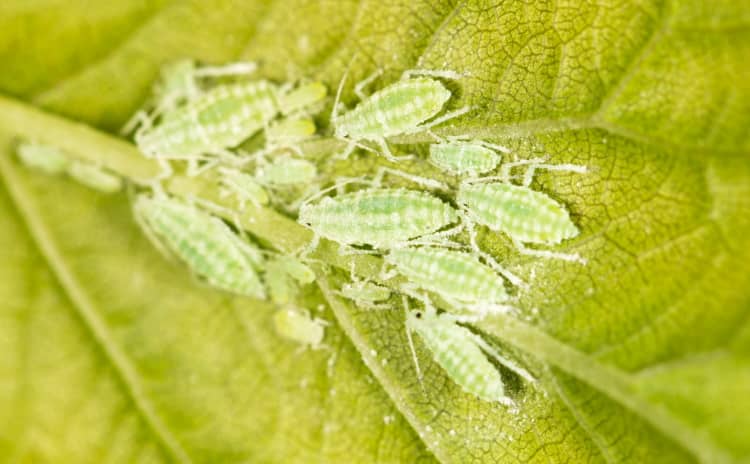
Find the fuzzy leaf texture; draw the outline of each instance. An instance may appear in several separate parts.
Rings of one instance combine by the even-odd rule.
[[[147,463],[320,462],[633,463],[750,462],[750,68],[750,4],[743,0],[522,1],[302,0],[51,1],[3,0],[0,8],[0,202],[0,462],[140,462]],[[566,205],[583,233],[559,248],[588,257],[588,265],[523,257],[500,235],[480,233],[481,245],[532,286],[520,294],[521,317],[490,317],[475,327],[510,356],[527,366],[539,380],[531,385],[502,370],[518,410],[481,401],[462,392],[417,344],[425,373],[424,392],[417,382],[403,327],[403,311],[361,311],[334,291],[349,275],[335,251],[323,251],[318,282],[303,295],[307,308],[325,307],[327,350],[301,352],[273,332],[271,304],[228,295],[199,283],[181,264],[163,259],[135,226],[126,194],[110,196],[18,166],[11,153],[17,135],[44,140],[105,164],[134,178],[143,164],[134,148],[113,135],[147,96],[162,64],[184,56],[216,64],[244,58],[262,63],[259,76],[285,81],[303,77],[321,79],[333,90],[351,62],[344,103],[355,103],[351,85],[381,66],[386,72],[375,87],[391,82],[408,68],[452,69],[467,76],[452,86],[455,106],[472,105],[472,112],[438,130],[505,144],[525,157],[548,156],[551,162],[586,164],[589,174],[539,173],[534,186]],[[259,212],[251,232],[271,246],[306,242],[310,233],[286,219]],[[369,170],[376,161],[361,155],[328,176]],[[429,142],[417,135],[402,143]]]

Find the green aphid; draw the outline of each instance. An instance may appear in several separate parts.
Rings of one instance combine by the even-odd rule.
[[[299,111],[322,100],[326,94],[325,86],[319,82],[302,85],[292,90],[263,80],[234,84],[225,84],[216,86],[163,115],[161,122],[155,125],[147,118],[136,133],[135,139],[139,148],[146,157],[163,160],[172,159],[193,161],[219,159],[239,162],[238,156],[228,151],[267,126],[279,116]]]
[[[220,182],[224,193],[235,195],[243,205],[246,200],[257,206],[266,206],[269,202],[269,197],[266,191],[251,174],[232,168],[220,168]]]
[[[382,249],[387,249],[408,243],[413,239],[447,235],[452,232],[437,232],[443,228],[458,221],[459,215],[455,209],[440,199],[426,192],[402,189],[373,188],[331,197],[326,197],[316,204],[304,203],[300,209],[298,221],[312,229],[316,236],[326,238],[345,245],[369,245]]]
[[[391,249],[385,257],[386,262],[394,267],[396,271],[406,277],[411,285],[435,293],[458,309],[462,309],[480,317],[493,312],[507,312],[510,308],[505,304],[508,299],[504,280],[493,268],[480,262],[475,255],[461,251],[432,247],[408,247],[404,248]]]
[[[82,184],[90,188],[106,193],[114,193],[123,189],[123,179],[119,176],[112,173],[105,168],[89,163],[78,161],[72,161],[66,170],[68,175],[73,179]]]
[[[499,371],[488,359],[488,355],[530,382],[535,382],[534,378],[525,370],[508,359],[503,357],[492,347],[478,335],[458,324],[450,314],[445,313],[438,315],[434,310],[412,311],[407,310],[406,329],[419,380],[422,384],[422,377],[411,337],[411,332],[417,332],[432,356],[434,361],[442,367],[448,377],[466,392],[484,401],[495,402],[508,406],[513,406],[515,402],[506,394],[505,383]]]
[[[429,161],[444,171],[454,175],[468,177],[475,177],[496,169],[502,158],[498,152],[505,153],[511,152],[507,148],[481,141],[449,140],[448,141],[429,145]]]
[[[348,142],[348,146],[341,156],[346,158],[357,146],[363,147],[361,142],[366,141],[374,142],[380,147],[382,155],[391,160],[397,160],[390,151],[386,139],[390,137],[428,131],[432,127],[468,112],[468,106],[435,118],[443,109],[453,94],[440,81],[426,76],[445,77],[453,80],[461,76],[449,71],[411,70],[405,72],[400,80],[368,96],[363,93],[363,88],[380,75],[380,70],[355,86],[355,92],[361,101],[355,108],[342,114],[337,113],[340,96],[346,76],[341,81],[331,117],[335,137]]]
[[[282,305],[289,303],[294,299],[298,292],[300,285],[306,285],[312,283],[315,279],[315,274],[309,267],[296,258],[286,255],[278,255],[266,262],[264,278],[271,299],[274,303]]]
[[[29,141],[23,141],[18,144],[16,151],[19,160],[25,165],[33,169],[38,170],[50,175],[63,174],[70,164],[70,160],[62,150],[58,147],[41,143]]]
[[[290,308],[284,308],[275,312],[273,320],[276,332],[283,337],[296,342],[313,349],[318,349],[326,347],[322,344],[325,334],[325,326],[329,324],[322,319],[312,318],[307,310],[301,310]]]
[[[302,159],[295,158],[288,156],[283,156],[273,160],[269,163],[260,165],[257,169],[255,175],[256,180],[262,184],[277,187],[305,186],[314,181],[317,176],[317,168],[312,162]]]
[[[188,265],[191,270],[210,285],[229,292],[261,299],[265,299],[266,293],[258,274],[264,263],[261,251],[253,245],[244,241],[233,232],[223,221],[192,205],[176,199],[163,196],[159,197],[142,194],[137,197],[134,204],[134,211],[136,218],[153,243],[161,250],[175,255]]]

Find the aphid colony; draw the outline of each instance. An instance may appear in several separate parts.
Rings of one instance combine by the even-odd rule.
[[[127,126],[143,156],[160,161],[166,180],[181,162],[189,177],[212,171],[223,194],[237,197],[243,210],[246,205],[282,207],[313,232],[316,237],[300,258],[265,250],[237,232],[238,228],[211,214],[212,205],[202,200],[187,201],[167,195],[159,183],[134,195],[134,214],[150,239],[164,253],[178,258],[206,283],[228,292],[260,299],[269,298],[280,307],[273,320],[280,335],[314,348],[323,347],[326,322],[312,317],[309,311],[293,306],[300,287],[314,282],[315,275],[304,257],[322,238],[339,243],[341,253],[367,253],[382,256],[384,264],[379,283],[359,279],[352,268],[351,282],[343,284],[338,293],[362,308],[385,309],[394,295],[400,295],[406,314],[406,333],[420,381],[421,375],[411,334],[417,333],[434,360],[461,389],[483,400],[511,405],[503,379],[491,358],[531,383],[533,377],[465,325],[491,314],[511,311],[513,289],[523,283],[477,245],[476,232],[480,226],[504,235],[522,255],[586,263],[582,257],[549,249],[580,234],[563,204],[531,186],[536,169],[585,173],[585,166],[546,163],[543,159],[502,160],[512,150],[490,142],[459,137],[440,138],[430,128],[471,111],[466,106],[449,112],[446,107],[453,95],[443,81],[460,81],[461,75],[448,71],[407,71],[399,80],[367,96],[363,89],[378,77],[377,73],[354,86],[360,104],[345,112],[339,102],[346,76],[340,82],[331,114],[332,137],[347,143],[342,153],[332,153],[331,159],[346,158],[358,147],[397,162],[388,144],[392,137],[425,132],[437,140],[428,147],[428,162],[456,179],[454,190],[439,181],[390,169],[382,170],[374,178],[335,182],[322,191],[316,164],[305,158],[300,143],[317,132],[312,119],[326,96],[326,87],[318,82],[280,84],[241,77],[255,70],[253,63],[234,63],[219,67],[199,67],[187,59],[165,68],[153,100]],[[65,173],[100,190],[113,190],[114,182],[90,165],[78,166],[53,148],[26,143],[18,148],[23,163],[50,173]],[[399,175],[422,187],[418,190],[382,186],[383,173]],[[260,135],[264,145],[249,153],[239,146]],[[468,232],[468,244],[455,238],[461,231]],[[519,184],[512,172],[519,168],[525,169]],[[411,311],[409,300],[417,301],[421,308]],[[397,276],[400,284],[382,285]]]

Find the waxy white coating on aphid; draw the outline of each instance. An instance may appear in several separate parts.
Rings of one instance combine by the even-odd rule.
[[[202,156],[222,154],[225,150],[236,146],[265,127],[280,114],[296,111],[321,100],[326,95],[325,87],[319,83],[307,84],[289,92],[267,81],[255,81],[237,84],[220,85],[201,94],[184,105],[165,113],[160,124],[153,127],[142,126],[136,134],[136,142],[139,148],[147,157],[167,159],[198,159]]]
[[[316,204],[304,204],[300,210],[298,222],[308,226],[319,236],[347,245],[356,244],[369,245],[386,249],[418,237],[429,235],[458,220],[458,213],[453,207],[434,196],[425,192],[403,189],[393,189],[373,188],[331,197],[326,197]]]
[[[314,180],[317,175],[317,169],[315,165],[309,161],[286,156],[278,158],[267,164],[261,165],[256,171],[256,177],[261,183],[280,186],[305,185]]]
[[[237,196],[242,201],[249,201],[257,206],[269,204],[269,195],[265,190],[256,180],[252,175],[235,169],[225,168],[220,168],[221,178],[221,185]]]
[[[114,193],[123,189],[123,182],[122,178],[109,172],[104,168],[88,163],[77,161],[72,161],[67,170],[68,175],[76,181],[93,189],[106,193]]]
[[[40,143],[27,141],[28,142],[22,142],[18,145],[16,150],[18,158],[24,165],[51,175],[60,174],[66,170],[70,163],[69,159],[62,150],[57,147]]]
[[[499,182],[461,184],[456,201],[467,210],[470,219],[493,230],[505,233],[512,239],[521,242],[552,245],[559,244],[562,240],[572,238],[578,235],[579,231],[570,219],[568,211],[561,205],[544,193],[536,191],[528,187]]]
[[[184,261],[195,274],[204,279],[212,286],[234,293],[264,299],[265,291],[256,270],[262,266],[262,256],[259,250],[252,245],[243,241],[221,220],[191,205],[175,199],[139,195],[134,204],[135,215],[146,232],[156,245],[174,254]]]
[[[503,280],[492,268],[478,261],[475,255],[459,251],[433,247],[415,247],[391,249],[385,257],[385,261],[393,266],[412,283],[426,290],[436,293],[447,300],[459,303],[480,312],[483,305],[501,304],[508,299]]]
[[[325,321],[318,319],[312,319],[307,311],[302,311],[289,308],[285,308],[277,311],[274,315],[274,325],[278,334],[288,339],[308,346],[313,349],[317,349],[322,347],[322,343],[325,333]]]
[[[489,361],[477,342],[478,336],[465,327],[459,325],[447,314],[440,315],[432,311],[407,311],[406,327],[408,331],[418,333],[425,345],[431,353],[435,362],[439,364],[450,378],[466,392],[480,399],[491,402],[496,402],[506,405],[512,405],[513,401],[505,394],[504,383],[500,374],[493,364]]]
[[[496,150],[496,146],[490,145],[475,141],[450,141],[442,143],[431,144],[429,148],[429,161],[441,169],[451,174],[462,176],[474,177],[492,170],[496,168],[502,159]]]

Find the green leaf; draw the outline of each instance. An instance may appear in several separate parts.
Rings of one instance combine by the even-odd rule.
[[[417,462],[750,462],[750,268],[750,37],[750,6],[733,0],[611,3],[581,1],[423,2],[196,1],[28,2],[12,0],[0,5],[0,90],[16,99],[0,98],[0,237],[5,265],[0,274],[0,461],[27,462]],[[344,102],[355,103],[351,85],[380,66],[387,71],[374,87],[385,85],[409,67],[449,69],[466,74],[453,87],[456,106],[472,105],[472,112],[440,130],[506,144],[523,157],[548,156],[551,162],[586,164],[590,174],[539,173],[533,185],[566,205],[583,234],[560,247],[586,256],[587,266],[522,257],[503,236],[480,231],[480,244],[531,285],[516,291],[521,315],[487,318],[475,328],[532,371],[539,381],[531,385],[502,370],[518,409],[483,402],[462,392],[416,343],[425,378],[423,389],[416,379],[403,327],[403,311],[363,311],[337,296],[335,289],[348,278],[351,259],[325,243],[317,257],[331,265],[304,297],[305,305],[333,323],[326,329],[327,350],[302,352],[273,333],[270,304],[227,295],[199,284],[187,270],[156,253],[134,225],[125,195],[109,197],[19,167],[12,159],[13,137],[22,136],[56,144],[81,158],[95,161],[138,181],[159,171],[130,145],[111,135],[145,99],[162,63],[182,56],[219,63],[237,59],[260,60],[260,76],[276,79],[321,78],[333,90],[349,66]],[[249,208],[245,228],[273,247],[292,251],[310,240],[309,232],[274,211]],[[378,162],[365,157],[337,165],[329,176],[367,172]],[[178,178],[166,187],[176,194],[207,193],[200,181]],[[356,260],[362,277],[376,277],[380,262],[373,257]],[[325,138],[307,148],[326,156],[338,145]],[[420,161],[405,167],[425,176],[437,173]],[[419,133],[393,142],[428,143],[431,138]]]

